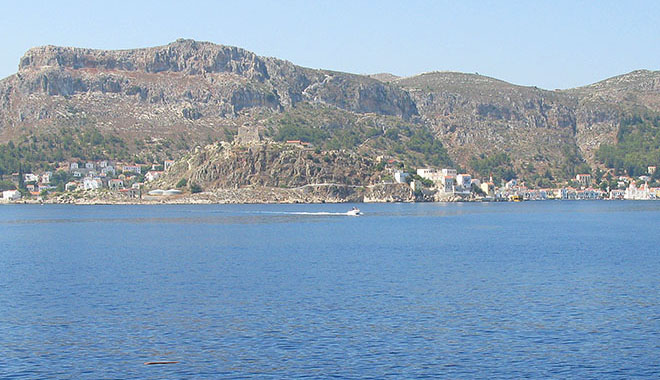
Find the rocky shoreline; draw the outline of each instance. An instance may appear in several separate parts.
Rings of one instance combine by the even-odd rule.
[[[156,196],[144,195],[140,198],[130,198],[111,191],[84,191],[54,195],[44,198],[36,198],[20,199],[9,204],[65,204],[88,205],[121,205],[174,204],[283,204],[306,203],[314,204],[327,203],[387,203],[404,202],[408,203],[417,202],[466,202],[479,201],[474,196],[446,195],[440,195],[434,192],[414,193],[406,184],[381,184],[363,187],[336,185],[312,185],[295,188],[249,187],[234,189],[221,189],[193,194],[185,194],[170,196]]]

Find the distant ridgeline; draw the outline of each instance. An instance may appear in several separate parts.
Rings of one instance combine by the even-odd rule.
[[[519,86],[481,75],[450,72],[432,72],[404,78],[384,74],[371,76],[305,68],[276,58],[263,57],[239,48],[189,40],[178,40],[168,45],[142,49],[113,51],[47,46],[30,49],[20,61],[18,73],[0,81],[0,175],[50,168],[57,162],[108,159],[147,164],[181,156],[195,147],[221,141],[237,144],[301,142],[319,158],[319,152],[347,152],[370,158],[412,173],[419,167],[452,167],[498,181],[518,178],[530,186],[543,187],[573,179],[576,175],[614,168],[614,173],[641,174],[650,166],[660,165],[657,116],[660,111],[660,72],[640,70],[575,89],[550,91],[532,87]],[[233,140],[246,125],[251,132],[249,140]],[[369,170],[382,171],[385,165],[379,164]]]

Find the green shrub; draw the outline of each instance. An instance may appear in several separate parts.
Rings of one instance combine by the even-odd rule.
[[[199,184],[195,183],[191,183],[190,188],[191,193],[196,194],[194,193],[199,193],[203,191],[202,187]]]
[[[187,182],[188,183],[186,178],[183,178],[177,182],[176,187],[177,188],[183,188],[187,186]]]

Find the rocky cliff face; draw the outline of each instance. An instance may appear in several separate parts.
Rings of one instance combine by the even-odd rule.
[[[184,136],[194,143],[223,139],[246,124],[263,126],[265,120],[302,105],[322,105],[361,117],[367,114],[395,118],[410,125],[431,130],[440,138],[456,163],[466,167],[472,156],[507,151],[518,167],[529,162],[539,168],[558,166],[566,150],[578,152],[591,163],[595,150],[604,142],[614,143],[619,120],[629,110],[660,111],[660,72],[638,71],[572,90],[554,91],[519,86],[483,76],[458,73],[427,73],[404,79],[387,74],[366,76],[300,67],[286,61],[260,56],[239,48],[189,40],[178,40],[165,46],[141,49],[113,51],[47,46],[30,49],[20,61],[18,73],[0,81],[0,142],[39,132],[73,125],[133,139]],[[238,184],[250,183],[278,186],[282,180],[288,186],[327,178],[312,164],[302,177],[299,164],[279,173],[248,172],[242,167],[232,167],[228,162],[220,167],[208,168],[209,172]],[[266,152],[246,157],[237,155],[231,158],[245,164],[286,167],[284,155]],[[361,165],[357,160],[336,165]],[[288,179],[267,180],[276,174]],[[356,181],[355,177],[344,176],[345,181]],[[359,177],[357,183],[368,179]]]
[[[21,134],[83,118],[90,124],[112,132],[134,135],[185,133],[220,135],[227,127],[234,130],[243,123],[242,114],[256,109],[277,112],[302,102],[321,103],[358,113],[375,113],[408,119],[417,114],[415,105],[406,92],[398,88],[367,77],[328,71],[306,69],[278,59],[260,57],[243,49],[187,40],[179,40],[166,46],[133,50],[113,51],[47,46],[30,49],[20,61],[19,72],[0,83],[0,141],[6,141]]]
[[[460,162],[465,163],[474,155],[505,151],[515,158],[538,162],[547,161],[558,161],[562,145],[575,144],[575,133],[576,123],[574,111],[575,99],[540,89],[517,86],[490,78],[471,74],[451,73],[430,73],[408,78],[400,79],[395,82],[408,91],[415,101],[421,113],[445,142],[451,154]]]
[[[644,108],[656,111],[660,110],[659,72],[636,72],[578,89],[563,91],[549,91],[531,87],[518,86],[491,78],[470,74],[443,72],[429,73],[393,81],[411,94],[421,115],[443,139],[451,154],[458,162],[467,163],[471,155],[496,151],[509,153],[517,163],[531,163],[545,167],[562,161],[562,147],[576,146],[587,161],[593,163],[594,152],[603,142],[614,143],[620,117],[627,109]]]

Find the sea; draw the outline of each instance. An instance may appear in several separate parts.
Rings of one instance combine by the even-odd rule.
[[[320,204],[266,205],[12,205],[0,206],[0,378],[5,379],[479,379],[607,379],[660,378],[660,201],[548,201],[513,203]],[[344,214],[355,205],[364,213],[357,217]]]

